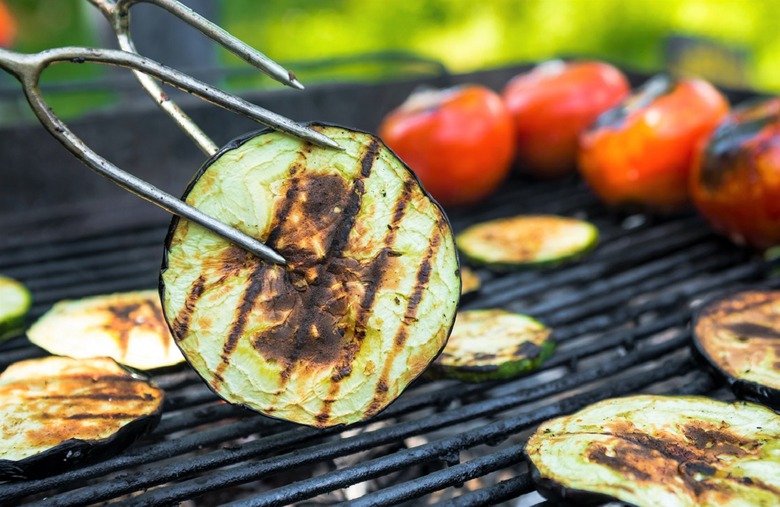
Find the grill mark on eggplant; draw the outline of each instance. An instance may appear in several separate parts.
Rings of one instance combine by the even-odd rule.
[[[191,318],[195,308],[197,301],[203,294],[205,286],[205,278],[202,273],[192,284],[186,296],[184,305],[176,316],[173,321],[172,328],[174,337],[180,342],[187,338]]]
[[[386,269],[391,257],[397,257],[392,254],[397,232],[396,224],[400,223],[406,212],[413,187],[411,180],[405,180],[403,188],[394,206],[392,221],[392,225],[389,224],[383,239],[383,245],[378,254],[367,267],[368,279],[377,281],[368,286],[362,297],[355,321],[354,336],[357,341],[357,345],[346,349],[346,353],[341,359],[340,363],[336,366],[328,396],[323,402],[323,407],[316,418],[320,424],[324,424],[330,416],[330,408],[335,401],[340,390],[340,381],[347,376],[352,373],[351,363],[357,355],[360,349],[360,344],[365,337],[368,315],[375,299],[378,286],[382,285]],[[383,392],[388,391],[386,377],[380,377],[379,385],[385,385]],[[378,144],[376,150],[372,150],[370,145],[368,152],[372,152],[375,158],[378,148]]]
[[[106,306],[104,310],[110,314],[109,318],[101,327],[106,333],[110,334],[115,338],[120,350],[121,357],[126,357],[128,350],[130,337],[133,330],[143,330],[156,334],[168,346],[168,334],[164,332],[167,328],[161,312],[151,301],[139,301],[139,302],[112,304]],[[162,337],[159,333],[163,330]]]
[[[239,340],[245,328],[249,312],[254,308],[256,300],[261,292],[263,279],[261,273],[264,268],[263,263],[259,263],[254,271],[249,275],[248,284],[227,338],[223,345],[223,350],[221,356],[221,361],[215,369],[215,376],[222,377],[232,354],[236,349]]]
[[[112,420],[121,420],[125,419],[130,420],[134,420],[146,414],[143,412],[136,413],[126,412],[117,412],[89,413],[83,412],[69,415],[62,415],[46,413],[39,414],[41,418],[52,421],[79,420],[101,419]]]
[[[748,322],[737,322],[739,323],[723,324],[722,327],[745,339],[755,338],[766,339],[780,339],[780,332],[768,326],[756,323]]]
[[[396,333],[394,338],[395,348],[390,352],[385,360],[379,382],[375,391],[374,397],[367,410],[367,415],[372,416],[377,413],[388,393],[387,382],[391,367],[397,356],[400,348],[404,346],[408,335],[408,327],[416,318],[419,303],[425,288],[430,280],[432,260],[438,251],[441,241],[440,231],[445,224],[443,216],[432,232],[433,236],[416,274],[416,284],[408,301],[404,314],[403,324]],[[386,389],[380,389],[383,383]]]

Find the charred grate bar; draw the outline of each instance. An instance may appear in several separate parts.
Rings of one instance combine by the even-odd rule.
[[[709,293],[742,284],[780,285],[770,274],[776,265],[724,241],[693,214],[654,220],[643,217],[620,217],[609,214],[577,179],[563,183],[512,181],[485,207],[450,214],[457,231],[477,221],[524,212],[559,213],[586,218],[598,225],[603,237],[597,249],[581,261],[542,270],[498,274],[482,269],[483,289],[467,308],[499,306],[532,314],[554,327],[559,349],[541,369],[523,378],[477,385],[448,381],[419,381],[374,419],[346,428],[313,429],[276,421],[220,402],[186,366],[156,375],[168,395],[161,424],[149,435],[124,452],[102,462],[43,479],[0,484],[0,503],[67,506],[111,502],[127,505],[169,505],[192,499],[198,504],[283,505],[299,502],[348,502],[352,505],[391,505],[414,502],[472,505],[500,504],[534,490],[520,452],[527,432],[540,422],[604,398],[638,392],[728,394],[690,357],[690,304]],[[157,221],[140,226],[125,222],[127,226],[68,237],[61,230],[56,241],[34,238],[0,246],[0,271],[26,283],[35,294],[34,318],[61,298],[155,287],[166,224]],[[17,360],[46,355],[21,337],[0,345],[0,370]],[[0,231],[15,230],[15,224],[3,224]]]

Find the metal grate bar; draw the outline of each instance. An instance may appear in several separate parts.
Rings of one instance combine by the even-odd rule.
[[[342,488],[413,465],[439,459],[443,456],[452,456],[462,450],[482,444],[496,444],[523,430],[564,413],[568,413],[595,401],[632,391],[671,376],[682,370],[684,361],[668,361],[664,366],[614,382],[605,388],[601,387],[556,403],[548,404],[525,413],[482,426],[456,436],[433,441],[429,443],[345,468],[317,477],[296,482],[294,485],[283,487],[238,503],[243,506],[280,506],[299,501],[338,488]],[[240,473],[244,482],[258,478],[251,470],[242,469]],[[137,497],[132,505],[148,505],[143,498],[156,496],[154,491]],[[177,499],[165,494],[162,502],[169,502]]]

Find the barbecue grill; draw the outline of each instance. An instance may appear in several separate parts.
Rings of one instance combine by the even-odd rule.
[[[158,372],[153,376],[167,394],[162,421],[154,431],[124,451],[104,461],[41,479],[0,484],[0,506],[27,503],[59,506],[114,502],[130,505],[287,505],[325,505],[344,501],[352,505],[442,504],[447,505],[541,504],[521,453],[526,436],[538,423],[605,398],[641,392],[704,394],[726,399],[732,395],[692,358],[689,350],[691,306],[710,293],[742,285],[780,286],[772,274],[775,264],[718,236],[693,211],[666,218],[613,214],[603,207],[578,178],[552,182],[531,181],[515,175],[497,194],[477,207],[449,211],[456,232],[476,222],[525,212],[562,214],[590,220],[601,229],[600,245],[583,260],[547,269],[499,274],[478,270],[484,284],[476,297],[463,303],[463,308],[501,307],[530,314],[552,327],[560,347],[542,369],[522,378],[480,384],[419,380],[387,409],[368,421],[348,427],[313,429],[275,420],[221,402],[186,365]],[[58,300],[156,286],[169,216],[87,172],[36,124],[0,128],[0,149],[5,159],[0,193],[0,272],[24,282],[34,294],[33,320]],[[138,103],[120,113],[97,113],[70,124],[79,136],[109,160],[173,194],[181,191],[204,158],[155,106]],[[247,94],[246,99],[296,120],[323,120],[374,131],[381,117],[418,86],[478,82],[497,89],[524,67],[510,67],[469,74],[414,77],[376,83],[347,83],[313,86],[305,92],[277,91]],[[209,106],[182,100],[182,107],[215,139],[224,141],[255,127],[252,122]],[[0,345],[0,371],[15,361],[46,355],[22,336]],[[749,94],[733,92],[729,97],[736,103]],[[635,85],[648,77],[631,73]]]

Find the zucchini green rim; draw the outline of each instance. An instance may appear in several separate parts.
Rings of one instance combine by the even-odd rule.
[[[25,318],[30,308],[32,301],[31,293],[25,285],[18,281],[12,278],[0,275],[0,342],[1,342],[19,335],[23,332]]]
[[[552,355],[555,349],[555,344],[551,334],[552,330],[529,316],[500,309],[488,309],[484,310],[468,310],[459,312],[449,339],[444,349],[431,366],[429,376],[436,378],[451,378],[469,382],[476,382],[511,378],[535,370]]]
[[[506,270],[545,267],[577,259],[595,247],[598,241],[599,233],[596,226],[586,221],[568,217],[553,215],[519,215],[492,220],[472,225],[457,235],[456,240],[460,252],[472,265],[485,266],[495,270]]]

